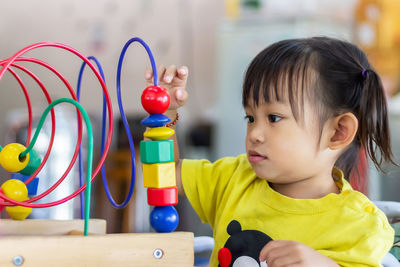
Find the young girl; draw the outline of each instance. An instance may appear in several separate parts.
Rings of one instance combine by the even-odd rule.
[[[264,260],[269,267],[290,266],[378,266],[393,243],[394,233],[385,216],[366,196],[352,189],[347,180],[357,163],[360,149],[364,148],[377,167],[381,168],[382,160],[393,163],[389,137],[385,95],[378,75],[372,68],[363,52],[352,44],[334,39],[318,37],[316,38],[284,40],[271,45],[257,55],[248,67],[243,86],[243,104],[248,122],[246,140],[246,153],[237,157],[223,158],[214,163],[204,160],[179,160],[179,152],[176,145],[177,184],[186,195],[203,222],[209,223],[214,231],[215,247],[212,254],[210,266],[261,266],[266,266]],[[168,115],[174,120],[178,108],[186,103],[188,95],[185,89],[188,72],[187,68],[171,66],[159,70],[162,84],[170,90],[172,102]],[[151,83],[152,76],[149,69],[146,73],[147,82]]]

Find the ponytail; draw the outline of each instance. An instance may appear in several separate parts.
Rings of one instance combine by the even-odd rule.
[[[393,159],[393,155],[390,144],[390,137],[386,99],[381,80],[377,73],[374,70],[368,69],[362,72],[363,80],[364,78],[362,89],[358,116],[359,120],[358,140],[365,149],[367,153],[378,169],[382,171],[382,167],[383,159],[388,162],[392,163],[396,165]]]

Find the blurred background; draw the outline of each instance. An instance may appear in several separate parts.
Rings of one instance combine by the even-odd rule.
[[[344,39],[355,43],[365,50],[383,80],[389,103],[393,148],[397,161],[400,161],[400,36],[400,0],[219,0],[85,0],[35,0],[4,1],[0,0],[0,59],[6,59],[24,47],[34,43],[47,41],[64,43],[89,56],[96,56],[102,64],[114,107],[115,128],[112,148],[106,162],[107,175],[114,197],[119,201],[124,200],[130,181],[130,159],[126,136],[120,121],[115,88],[116,72],[119,55],[126,41],[136,36],[145,40],[151,47],[158,65],[187,65],[191,71],[187,89],[190,95],[188,104],[181,110],[177,130],[182,158],[206,158],[212,160],[225,156],[234,156],[245,152],[244,140],[246,127],[241,101],[241,86],[245,69],[253,57],[266,46],[279,40],[298,37],[326,36]],[[139,163],[134,200],[124,210],[115,210],[107,201],[100,177],[95,179],[93,195],[93,217],[107,218],[108,232],[151,232],[148,221],[149,208],[146,202],[146,193],[142,187]],[[131,45],[126,55],[122,75],[122,93],[125,111],[128,115],[131,129],[138,144],[143,137],[143,130],[139,123],[146,115],[140,104],[140,95],[145,86],[143,73],[150,64],[144,49],[138,45]],[[40,175],[39,194],[50,187],[64,172],[72,156],[77,134],[74,109],[66,105],[56,109],[57,125],[55,144],[48,163]],[[25,98],[13,77],[8,74],[1,79],[0,130],[1,145],[17,140],[23,143],[26,137],[27,113]],[[400,201],[400,169],[389,165],[385,174],[377,172],[373,167],[363,166],[367,173],[366,182],[355,185],[372,199]],[[87,71],[82,83],[81,102],[90,115],[95,133],[95,154],[97,161],[99,156],[102,102],[102,91],[93,74]],[[55,48],[40,48],[26,55],[43,59],[60,71],[75,88],[81,61],[77,56]],[[201,223],[187,201],[181,197],[178,207],[181,216],[179,230],[192,231],[197,235],[211,235],[211,228]],[[79,216],[79,201],[76,199],[58,207],[36,210],[31,214],[31,218],[68,219]],[[65,86],[51,73],[40,66],[26,64],[45,84],[53,99],[69,96]],[[40,89],[28,76],[21,73],[32,100],[36,122],[48,104]],[[48,197],[44,198],[43,202],[58,199],[77,189],[78,173],[76,165],[61,187]],[[51,125],[49,118],[39,139],[37,149],[43,155],[47,149]],[[1,171],[2,180],[9,179],[9,174]]]

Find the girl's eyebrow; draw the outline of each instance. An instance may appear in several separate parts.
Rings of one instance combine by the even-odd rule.
[[[275,101],[277,102],[264,103],[265,107],[268,108],[277,109],[281,110],[290,111],[291,109],[289,103],[282,101]]]
[[[244,108],[244,111],[247,112],[252,112],[253,110],[253,109],[250,105],[246,105]]]
[[[243,108],[246,109],[253,109],[254,107],[254,105],[249,104],[251,103],[246,103]]]

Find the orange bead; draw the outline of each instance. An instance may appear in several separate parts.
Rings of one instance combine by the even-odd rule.
[[[27,154],[24,158],[20,159],[20,157],[19,157],[22,152],[26,150],[26,147],[20,144],[16,143],[12,143],[7,145],[1,150],[0,155],[0,163],[3,167],[6,170],[10,172],[18,172],[25,168],[28,165],[29,161],[29,154]]]

